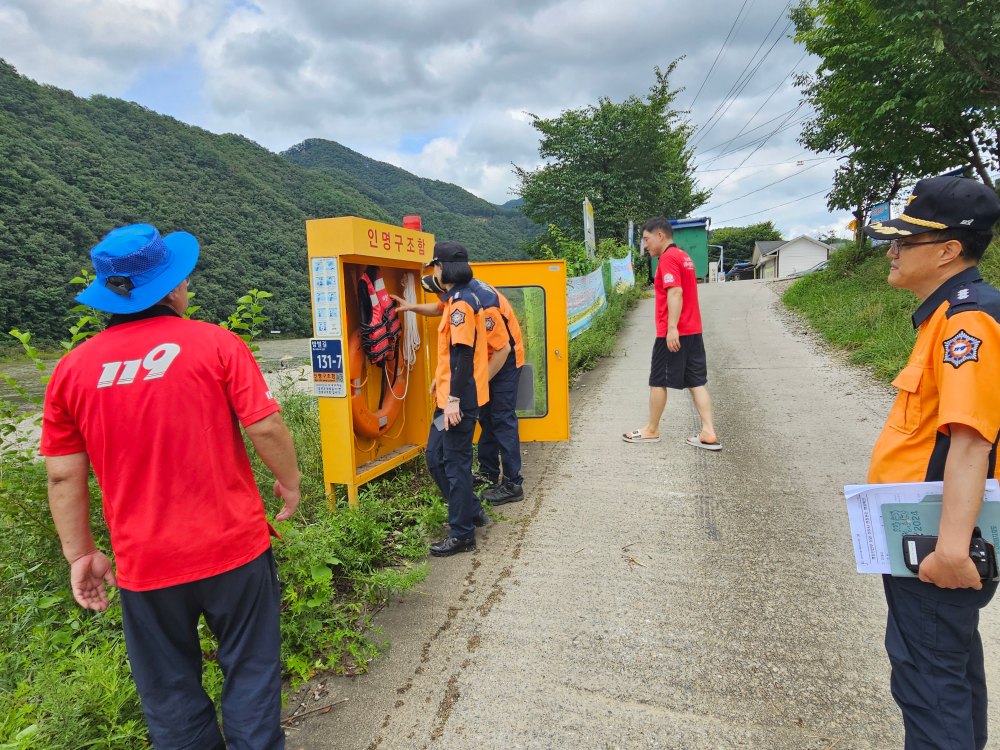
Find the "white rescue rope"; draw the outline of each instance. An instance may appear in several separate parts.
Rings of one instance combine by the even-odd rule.
[[[420,339],[416,315],[413,311],[408,311],[403,314],[403,338],[400,350],[400,355],[407,370],[407,377],[403,395],[396,397],[400,400],[405,400],[410,380],[410,372],[416,361],[416,355],[420,345]],[[415,289],[415,282],[413,273],[405,273],[403,279],[403,299],[409,304],[413,305],[417,304]],[[387,383],[391,392],[396,396],[393,386],[388,381],[388,373],[386,373]]]
[[[401,354],[408,371],[415,365],[417,352],[420,346],[420,339],[416,314],[412,311],[406,311],[404,315],[404,334]],[[415,290],[415,282],[413,273],[406,273],[403,279],[403,298],[408,304],[415,305],[417,302]]]

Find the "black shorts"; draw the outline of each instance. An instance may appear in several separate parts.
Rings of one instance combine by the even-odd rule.
[[[706,356],[702,334],[680,335],[680,349],[674,353],[668,349],[665,336],[656,338],[653,349],[649,386],[676,389],[682,389],[703,386],[707,383],[707,369]]]

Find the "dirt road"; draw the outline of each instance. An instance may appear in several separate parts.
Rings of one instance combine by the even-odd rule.
[[[421,591],[388,608],[378,619],[394,647],[367,677],[318,680],[327,692],[317,701],[303,689],[301,699],[311,707],[348,697],[350,702],[303,721],[288,733],[290,750],[390,748],[838,748],[901,748],[901,722],[888,690],[888,665],[882,646],[885,610],[879,578],[855,574],[841,488],[865,478],[870,451],[891,403],[885,390],[826,354],[782,312],[773,289],[764,283],[741,282],[700,287],[712,394],[724,451],[713,455],[684,446],[683,439],[696,431],[697,417],[687,394],[671,391],[658,445],[626,445],[618,435],[645,422],[649,353],[654,332],[652,300],[643,301],[618,340],[620,349],[574,388],[571,442],[531,446],[526,457],[528,501],[501,509],[507,519],[494,525],[475,555],[433,561],[433,573]],[[1000,619],[996,605],[983,614],[988,665],[1000,654]]]

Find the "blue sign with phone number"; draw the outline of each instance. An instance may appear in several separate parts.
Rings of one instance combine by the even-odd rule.
[[[314,395],[323,396],[342,397],[346,396],[346,384],[344,370],[342,341],[338,339],[311,339],[311,348]]]

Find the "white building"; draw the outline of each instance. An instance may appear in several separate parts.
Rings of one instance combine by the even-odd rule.
[[[824,243],[806,235],[802,235],[794,239],[786,241],[759,241],[755,243],[752,261],[755,268],[755,278],[770,279],[780,279],[808,269],[829,258],[832,249]]]

